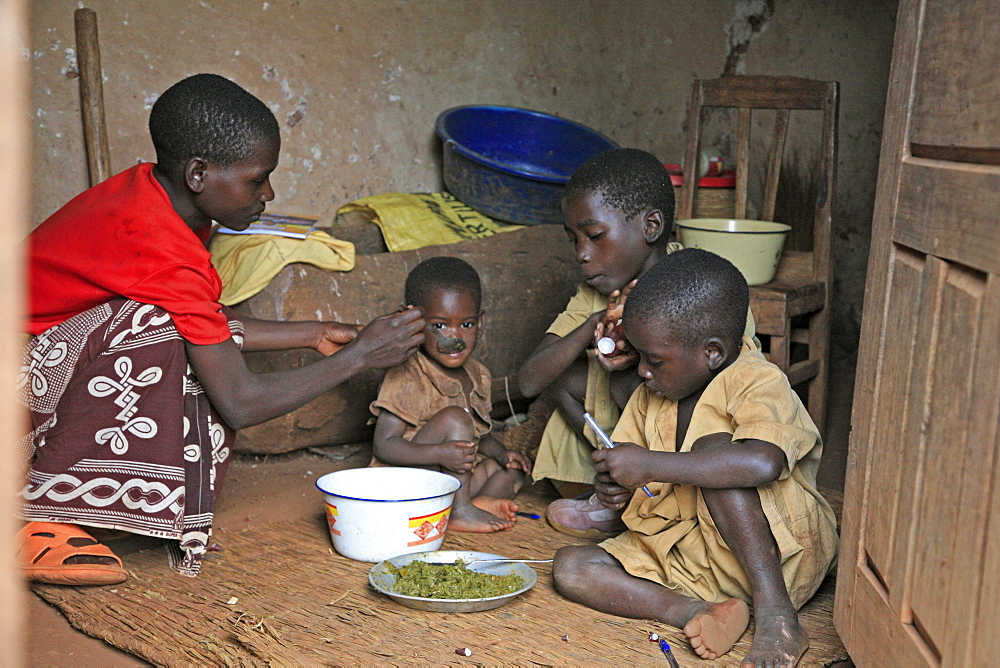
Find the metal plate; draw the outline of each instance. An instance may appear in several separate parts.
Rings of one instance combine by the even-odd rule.
[[[493,609],[504,605],[532,588],[537,583],[537,575],[531,567],[521,563],[475,563],[468,566],[469,570],[497,575],[517,575],[524,580],[524,586],[516,592],[488,598],[464,599],[440,599],[416,597],[399,594],[393,591],[397,576],[387,570],[386,564],[391,562],[397,569],[417,560],[433,563],[453,563],[459,559],[468,562],[475,559],[504,559],[502,555],[471,551],[435,551],[401,555],[378,563],[369,571],[369,582],[378,591],[405,606],[416,609],[438,612],[475,612]]]

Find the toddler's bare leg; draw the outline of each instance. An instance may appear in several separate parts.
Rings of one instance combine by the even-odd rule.
[[[808,635],[799,623],[796,610],[789,597],[782,574],[778,547],[761,505],[759,494],[755,488],[719,489],[702,488],[701,492],[719,532],[746,572],[752,592],[755,621],[755,634],[750,652],[741,664],[745,667],[772,667],[795,666],[809,645]]]
[[[471,485],[476,469],[465,473],[446,472],[455,477],[462,483],[454,498],[449,524],[449,528],[455,531],[485,533],[509,529],[514,525],[512,519],[499,517],[473,504],[472,499]],[[438,444],[449,441],[475,441],[475,430],[472,418],[463,408],[452,406],[441,410],[426,423],[414,436],[411,442],[418,444]]]
[[[487,459],[476,469],[483,469],[483,480],[478,486],[475,481],[471,485],[471,493],[475,496],[483,495],[503,499],[513,499],[521,488],[525,480],[525,476],[523,472],[517,469],[502,468],[497,462],[491,459]]]
[[[721,603],[710,603],[684,596],[654,582],[630,575],[615,558],[597,545],[564,546],[556,553],[553,573],[556,589],[566,597],[598,611],[639,619],[656,619],[677,628],[685,628],[697,619],[700,632],[694,636],[688,635],[698,654],[704,658],[713,659],[727,652],[745,631],[749,620],[749,608],[741,599],[730,599]]]
[[[502,469],[496,460],[486,459],[475,468],[469,484],[471,499],[473,505],[502,519],[512,522],[516,522],[516,514],[519,509],[518,504],[513,501],[513,497],[520,488],[520,484],[514,485],[512,481],[516,479],[523,483],[524,477],[522,471]],[[508,474],[520,474],[515,477]]]

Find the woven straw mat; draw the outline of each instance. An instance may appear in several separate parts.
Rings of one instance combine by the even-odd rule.
[[[131,578],[120,585],[81,588],[35,585],[34,592],[61,610],[75,628],[157,665],[412,665],[416,664],[557,665],[665,665],[665,660],[656,643],[647,638],[651,630],[668,640],[680,665],[737,666],[751,645],[753,623],[731,652],[712,663],[699,660],[690,650],[681,633],[659,622],[625,619],[594,611],[561,597],[552,587],[550,564],[535,564],[540,579],[533,589],[501,608],[477,613],[435,613],[405,608],[369,587],[367,574],[372,565],[346,559],[333,552],[323,517],[266,524],[219,536],[224,551],[211,554],[198,578],[185,578],[170,571],[162,549],[150,549],[124,557]],[[549,558],[560,546],[582,542],[554,531],[542,520],[520,518],[513,531],[494,534],[448,534],[442,549],[475,550],[523,558]],[[799,614],[811,638],[811,647],[802,659],[801,666],[825,666],[848,658],[832,624],[834,583],[832,575]],[[468,647],[473,653],[468,657],[456,655],[456,649]],[[522,509],[544,514],[544,509],[522,505]]]

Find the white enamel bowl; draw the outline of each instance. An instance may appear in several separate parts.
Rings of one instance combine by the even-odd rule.
[[[791,227],[781,223],[742,219],[685,219],[676,222],[680,243],[686,248],[698,248],[712,252],[725,258],[734,264],[743,274],[749,285],[761,285],[769,282],[774,278],[787,234]]]
[[[326,514],[334,549],[345,557],[364,562],[379,562],[398,555],[439,549],[443,541],[455,494],[461,483],[451,475],[423,469],[400,467],[368,467],[337,471],[320,477],[315,484],[324,495]]]

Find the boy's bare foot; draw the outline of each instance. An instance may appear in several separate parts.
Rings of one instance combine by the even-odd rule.
[[[448,529],[460,532],[488,533],[511,529],[515,525],[513,521],[499,518],[491,513],[481,509],[469,502],[468,504],[453,507],[449,522]]]
[[[703,659],[713,660],[728,652],[747,628],[749,621],[749,607],[743,600],[733,598],[724,602],[710,605],[704,612],[697,614],[685,624],[683,630],[696,654]]]
[[[519,509],[519,505],[512,500],[492,497],[483,495],[473,498],[471,502],[473,505],[501,519],[516,523],[516,514]]]
[[[777,612],[766,608],[754,608],[755,630],[753,642],[749,653],[740,664],[744,668],[782,668],[795,666],[809,646],[809,638],[804,628],[799,623],[797,615],[794,611],[790,613],[783,609]]]

